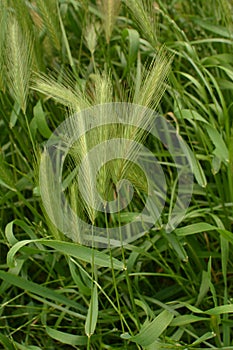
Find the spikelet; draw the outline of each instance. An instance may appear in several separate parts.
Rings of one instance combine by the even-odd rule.
[[[121,0],[98,0],[97,3],[102,16],[103,26],[107,43],[109,43],[116,20],[118,15],[120,11],[121,4]]]
[[[59,18],[57,13],[58,9],[58,7],[57,0],[36,0],[37,7],[39,11],[41,17],[43,21],[43,24],[54,47],[58,50],[60,49],[60,41],[61,33],[59,23]]]
[[[16,0],[18,1],[12,0],[7,0],[8,6],[8,10],[9,8],[10,12],[13,12],[16,19],[23,32],[30,32],[32,35],[33,27],[33,22],[30,13],[30,8],[31,6],[27,1],[23,0]]]
[[[97,73],[90,76],[91,78],[94,82],[94,87],[92,93],[92,104],[101,104],[105,103],[112,102],[113,94],[112,83],[110,77],[107,73],[104,72],[103,74]]]
[[[5,39],[5,62],[7,74],[7,81],[8,87],[13,97],[17,102],[25,114],[29,85],[29,81],[31,72],[32,60],[32,40],[29,33],[22,30],[18,22],[14,16],[9,16],[7,23],[7,32],[8,36],[6,41]]]
[[[137,89],[133,98],[133,102],[137,104],[142,105],[146,107],[155,109],[158,105],[159,102],[165,90],[165,81],[170,70],[172,58],[172,56],[168,54],[162,47],[160,50],[152,61],[150,65],[148,70],[145,70],[142,76],[139,89]]]
[[[157,30],[158,32],[157,23],[157,16],[155,4],[153,4],[153,1],[149,0],[124,0],[125,5],[127,6],[135,20],[142,32],[144,37],[148,40],[153,47],[157,45],[158,44],[157,37]]]
[[[144,71],[138,83],[138,88],[134,87],[134,93],[132,101],[134,104],[141,105],[154,110],[157,107],[166,88],[165,81],[170,70],[172,57],[162,48],[152,61],[148,69],[144,66]],[[140,147],[140,142],[144,142],[143,141],[147,135],[143,128],[151,126],[150,125],[151,120],[141,113],[134,115],[135,121],[135,125],[138,125],[138,128],[125,128],[124,133],[124,138],[136,141],[136,142],[127,147],[125,152],[126,158],[133,160],[137,158]],[[129,178],[132,171],[133,163],[124,160],[119,162],[119,166],[114,169],[116,173],[116,178]],[[140,188],[140,179],[138,178],[135,183],[139,180],[136,187]],[[133,121],[130,119],[129,124]]]
[[[47,96],[52,98],[56,101],[70,108],[72,112],[78,111],[85,108],[89,107],[90,105],[85,95],[79,90],[72,87],[73,83],[67,77],[64,83],[56,82],[58,81],[54,77],[41,74],[38,74],[34,76],[31,86],[32,89],[47,95]]]
[[[6,33],[7,15],[6,7],[4,6],[3,5],[0,9],[0,29],[1,27],[0,34],[0,52],[3,52],[4,50],[4,45]],[[0,90],[5,91],[5,78],[4,55],[1,54],[0,57]]]
[[[147,187],[141,184],[145,182],[141,175],[134,179],[130,178],[135,169],[132,161],[127,160],[136,160],[140,151],[140,142],[143,142],[146,135],[144,128],[147,123],[147,114],[135,112],[135,115],[126,112],[123,116],[128,127],[117,125],[103,125],[86,132],[86,128],[85,113],[82,113],[82,109],[96,105],[103,105],[103,109],[99,108],[100,113],[99,117],[105,113],[104,104],[110,102],[114,102],[112,83],[110,76],[106,73],[101,74],[97,73],[90,76],[89,90],[86,96],[83,91],[75,89],[73,84],[66,82],[66,84],[58,83],[54,78],[43,76],[37,77],[33,88],[50,96],[59,102],[71,107],[75,110],[79,111],[78,118],[74,117],[67,120],[65,135],[71,135],[73,130],[79,130],[81,136],[71,147],[68,154],[70,161],[70,170],[78,170],[78,177],[73,179],[67,190],[73,210],[80,217],[86,217],[94,226],[101,205],[107,204],[107,200],[111,200],[115,199],[115,187],[120,180],[125,179],[130,179],[138,189],[147,192]],[[164,82],[169,71],[171,58],[164,50],[160,50],[151,64],[148,70],[144,67],[144,72],[138,80],[138,88],[132,87],[132,102],[149,107],[157,107],[165,88]],[[99,161],[98,156],[92,157],[91,152],[96,145],[100,145],[105,141],[116,138],[120,138],[124,139],[118,153],[125,156],[115,160],[114,163],[103,161],[108,158],[109,149],[105,149],[101,155],[101,161],[103,163],[98,174],[95,173],[96,166],[95,162]],[[47,177],[46,165],[42,170],[42,177],[44,184],[46,181],[51,189],[54,185],[51,179]],[[44,193],[52,217],[54,211],[49,193]],[[75,228],[77,235],[75,240],[80,241],[79,236],[82,232],[82,227]],[[101,203],[99,199],[99,195],[106,200]],[[82,170],[80,174],[80,166],[82,163]],[[129,126],[135,124],[131,122],[134,122],[137,127]],[[130,143],[128,140],[136,141]]]
[[[91,22],[87,24],[87,25],[84,32],[84,41],[87,47],[91,54],[92,55],[93,55],[96,49],[97,43],[97,32],[99,32],[100,28],[99,29],[100,25],[99,23],[93,23]]]

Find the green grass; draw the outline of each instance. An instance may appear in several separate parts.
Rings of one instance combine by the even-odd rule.
[[[233,74],[232,1],[222,0],[197,1],[107,0],[34,0],[1,0],[0,12],[0,201],[0,348],[9,350],[96,349],[233,349],[232,257],[233,229]],[[122,247],[97,249],[74,242],[57,229],[49,219],[42,205],[39,183],[39,167],[44,146],[54,130],[73,113],[92,106],[115,101],[130,102],[155,109],[173,125],[192,150],[190,158],[194,175],[194,186],[191,202],[183,220],[172,233],[167,234],[162,225],[150,228],[142,237]],[[141,211],[146,195],[147,184],[144,175],[132,163],[118,160],[101,168],[98,181],[99,191],[106,200],[115,198],[117,181],[125,177],[131,181],[135,188],[133,200],[125,210],[115,215],[94,210],[82,198],[77,182],[68,176],[90,149],[104,140],[121,136],[141,142],[153,152],[163,169],[167,185],[167,195],[161,221],[166,223],[177,198],[177,173],[171,157],[164,146],[142,130],[145,120],[138,120],[139,131],[131,126],[123,130],[118,124],[110,128],[97,128],[78,141],[70,152],[63,174],[67,197],[72,207],[87,223],[110,229],[131,221]],[[85,189],[93,188],[93,175],[89,164],[85,170]],[[137,155],[137,149],[133,148],[128,152]],[[92,191],[87,191],[95,203]]]

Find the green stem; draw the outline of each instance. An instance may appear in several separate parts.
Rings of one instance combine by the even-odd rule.
[[[123,333],[125,332],[124,328],[124,324],[122,316],[120,301],[118,292],[117,287],[116,279],[113,264],[113,260],[111,247],[110,242],[109,232],[108,227],[108,221],[106,207],[105,208],[105,221],[107,233],[108,240],[108,244],[110,252],[110,258],[111,262],[112,272],[113,283],[115,291],[117,303],[117,307],[119,312],[120,319],[122,331]]]
[[[131,302],[135,318],[138,331],[140,330],[140,321],[138,315],[134,298],[133,292],[129,275],[127,267],[126,258],[125,260],[124,243],[122,237],[121,225],[120,212],[120,199],[118,195],[118,221],[119,233],[121,244],[121,248],[122,258],[125,268],[125,276]]]

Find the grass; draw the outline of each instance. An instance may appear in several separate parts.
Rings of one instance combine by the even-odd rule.
[[[166,1],[56,0],[48,1],[2,0],[0,12],[0,112],[0,235],[0,348],[9,350],[70,349],[233,349],[232,259],[233,187],[233,147],[232,100],[233,78],[232,1]],[[167,233],[163,224],[167,223],[176,202],[178,174],[171,156],[164,145],[143,129],[146,120],[137,116],[137,128],[118,125],[93,129],[74,145],[64,165],[63,179],[66,186],[65,193],[73,209],[88,224],[94,224],[109,231],[113,228],[121,232],[120,223],[130,223],[142,209],[147,193],[147,182],[141,170],[130,161],[118,160],[108,163],[99,170],[97,188],[106,201],[116,199],[118,181],[127,178],[134,185],[135,191],[132,201],[124,210],[114,213],[93,209],[90,203],[96,203],[92,164],[87,163],[83,173],[84,189],[90,198],[89,203],[84,200],[77,181],[70,175],[90,149],[105,140],[122,136],[145,145],[156,157],[163,170],[167,186],[167,194],[159,225],[150,227],[142,236],[124,246],[99,248],[80,244],[79,235],[75,242],[58,230],[48,217],[42,203],[39,182],[39,168],[42,151],[53,131],[73,113],[114,101],[134,103],[157,110],[186,142],[190,149],[190,161],[193,169],[194,183],[191,201],[183,219],[171,234]],[[139,149],[125,143],[126,151],[136,160]],[[86,122],[82,119],[77,127],[84,128]],[[58,205],[52,208],[56,216],[60,209]],[[82,236],[82,226],[74,231]],[[45,175],[45,180],[53,184],[53,180]]]

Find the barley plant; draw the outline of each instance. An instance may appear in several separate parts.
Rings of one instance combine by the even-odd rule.
[[[233,282],[232,278],[233,210],[233,34],[233,0],[171,0],[0,0],[0,209],[0,348],[8,350],[106,349],[141,349],[145,350],[166,349],[233,349]],[[161,206],[157,222],[148,223],[142,213],[147,201],[150,182],[138,162],[142,158],[151,170],[156,159],[157,169],[152,171]],[[100,121],[111,111],[116,112],[111,106],[133,106],[134,113],[127,116],[122,109],[119,118],[126,118],[127,126],[118,121],[87,129],[88,119],[86,114],[98,111]],[[174,157],[177,145],[173,138],[186,145],[185,151],[192,173],[192,186],[188,189],[191,198],[184,203],[185,193],[177,191],[183,169],[181,156]],[[66,127],[60,152],[51,165],[47,146],[56,142],[56,132],[62,124]],[[112,140],[123,140],[120,149],[112,147],[113,159],[108,159],[110,146],[93,153],[93,149]],[[177,205],[183,209],[181,218],[169,233],[166,227]],[[130,231],[131,239],[125,241],[121,229],[136,220],[143,232]],[[154,120],[161,120],[162,125],[167,125],[163,140],[156,138],[152,131]],[[64,165],[57,173],[60,185],[51,174],[56,164]],[[78,221],[64,219],[68,207]],[[72,135],[77,129],[81,136],[72,143]],[[109,233],[114,231],[119,239],[117,245]],[[174,165],[174,158],[181,160],[181,170]],[[105,237],[96,238],[95,232],[106,232]],[[57,186],[61,187],[63,197],[57,195]],[[111,210],[111,203],[118,205],[118,210]],[[62,148],[70,146],[65,155]],[[146,155],[149,148],[151,157]],[[85,227],[92,228],[87,233]]]

